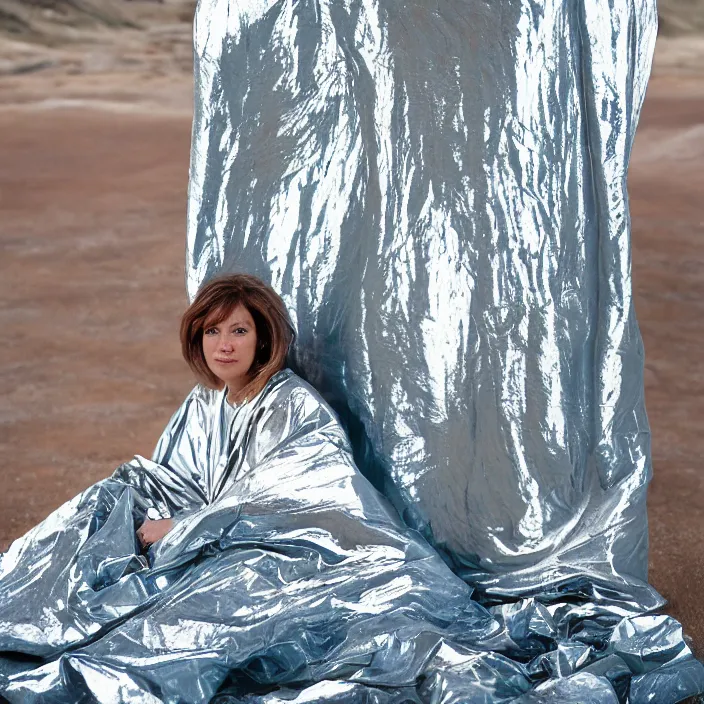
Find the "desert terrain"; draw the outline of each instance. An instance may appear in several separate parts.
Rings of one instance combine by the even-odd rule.
[[[192,2],[70,2],[0,0],[0,328],[3,332],[0,348],[0,550],[62,503],[136,453],[149,456],[161,429],[191,386],[191,377],[180,356],[177,334],[179,316],[186,304],[184,281],[185,216],[192,103],[190,30]],[[704,355],[704,42],[693,19],[682,30],[677,3],[663,3],[663,29],[633,154],[629,178],[633,235],[633,265],[636,308],[646,348],[646,401],[652,432],[654,475],[650,493],[651,582],[669,601],[666,611],[680,620],[701,658],[704,653]]]

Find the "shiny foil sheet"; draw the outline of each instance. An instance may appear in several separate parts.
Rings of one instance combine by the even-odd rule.
[[[643,399],[643,349],[632,302],[626,166],[647,81],[656,29],[653,2],[428,0],[416,2],[393,0],[201,0],[196,19],[196,100],[190,188],[187,275],[190,296],[209,277],[223,271],[248,271],[268,280],[285,299],[299,334],[294,367],[329,399],[351,434],[360,468],[391,498],[406,522],[427,537],[466,579],[486,593],[504,598],[596,584],[651,608],[661,600],[647,585],[646,487],[650,476],[650,437]]]
[[[655,2],[423,0],[200,0],[195,29],[196,82],[187,251],[187,286],[192,297],[201,283],[221,271],[249,271],[271,283],[285,300],[300,335],[291,364],[328,399],[350,434],[358,466],[463,579],[475,586],[484,605],[511,610],[516,599],[533,598],[582,619],[656,610],[664,601],[647,583],[646,489],[651,473],[649,428],[644,406],[643,347],[634,312],[631,287],[627,165],[650,69],[657,22]]]
[[[487,609],[472,599],[472,590],[419,534],[406,526],[392,507],[356,469],[347,437],[331,407],[296,374],[289,369],[278,372],[252,401],[233,408],[224,393],[196,387],[167,425],[151,460],[139,456],[64,505],[10,547],[0,563],[0,694],[13,704],[273,704],[278,702],[400,704],[486,704],[578,701],[586,704],[672,702],[702,686],[704,669],[683,642],[678,624],[666,616],[639,615],[637,604],[616,604],[609,610],[530,598]],[[174,517],[175,528],[146,552],[139,549],[134,531],[145,517]]]

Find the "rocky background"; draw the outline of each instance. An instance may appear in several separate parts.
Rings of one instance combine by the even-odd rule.
[[[68,105],[83,100],[93,104],[108,101],[113,109],[156,108],[162,111],[170,108],[189,111],[192,91],[192,22],[196,0],[166,0],[162,2],[139,0],[0,0],[0,101],[4,106],[26,104],[47,107]]]
[[[61,69],[71,74],[116,71],[122,70],[131,72],[180,70],[191,71],[191,26],[196,3],[191,0],[144,1],[140,0],[0,0],[0,32],[2,36],[2,71],[6,74],[28,73],[50,69]]]
[[[0,550],[70,497],[136,453],[149,455],[161,429],[192,384],[178,350],[178,319],[186,304],[183,272],[186,196],[192,103],[191,26],[195,3],[190,0],[0,0],[0,429]],[[704,0],[662,0],[654,69],[634,148],[629,178],[633,232],[633,266],[636,307],[646,347],[646,399],[652,430],[654,477],[650,492],[651,580],[670,602],[666,610],[681,620],[700,657],[704,652],[704,190]]]

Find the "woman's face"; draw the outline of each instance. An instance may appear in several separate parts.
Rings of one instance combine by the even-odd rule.
[[[237,393],[251,380],[248,373],[254,361],[257,347],[257,336],[255,323],[248,309],[240,304],[232,310],[227,318],[216,324],[211,324],[206,320],[203,337],[203,351],[208,368],[227,385],[229,391]]]

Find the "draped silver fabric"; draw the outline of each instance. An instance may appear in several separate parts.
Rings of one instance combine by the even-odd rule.
[[[662,603],[647,585],[646,487],[650,476],[650,436],[643,400],[643,350],[632,302],[626,168],[650,67],[656,29],[655,4],[649,0],[549,0],[537,3],[526,0],[200,0],[195,29],[196,89],[189,209],[187,280],[190,296],[211,274],[244,270],[268,280],[285,299],[300,334],[293,366],[330,401],[351,434],[359,467],[393,501],[407,523],[423,533],[463,577],[493,598],[608,589],[648,609]]]
[[[606,703],[631,702],[673,702],[704,687],[704,670],[682,640],[677,623],[665,616],[639,616],[638,607],[604,596],[591,609],[530,599],[486,609],[471,599],[472,590],[417,533],[407,528],[390,506],[355,467],[347,438],[332,410],[311,387],[288,369],[278,372],[248,404],[230,407],[224,393],[195,388],[166,428],[150,461],[139,456],[59,509],[9,548],[0,561],[0,694],[15,704],[272,704],[278,702],[399,704]],[[146,516],[172,516],[176,526],[147,552],[139,551],[134,530]]]
[[[195,27],[195,108],[188,217],[187,284],[190,295],[216,273],[246,271],[268,280],[285,300],[300,335],[291,364],[329,400],[351,437],[357,465],[464,580],[476,587],[482,603],[513,614],[516,599],[534,598],[563,614],[586,619],[620,610],[651,612],[664,602],[647,583],[646,488],[651,475],[650,434],[644,406],[643,347],[635,316],[631,288],[627,166],[650,69],[657,20],[654,0],[501,0],[200,0]],[[679,639],[672,621],[660,631],[661,645]]]

